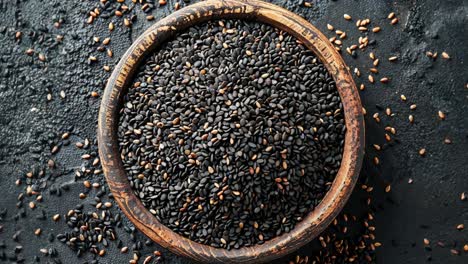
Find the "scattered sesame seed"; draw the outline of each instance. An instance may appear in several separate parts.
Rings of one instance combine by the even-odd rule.
[[[423,241],[424,245],[427,245],[425,246],[430,245],[430,240],[426,238],[424,238]]]
[[[38,59],[43,62],[46,61],[46,58],[44,54],[40,53],[38,55]]]
[[[387,185],[385,189],[386,194],[387,193],[391,191],[391,185]]]
[[[389,82],[389,78],[388,77],[384,77],[380,79],[380,82],[383,83],[388,83]]]
[[[423,148],[421,149],[420,149],[418,153],[419,153],[420,156],[425,156],[426,152],[426,150],[427,149]]]
[[[450,59],[450,58],[449,54],[444,51],[444,53],[443,51],[441,55],[443,59]]]
[[[446,116],[444,112],[440,111],[438,111],[438,115],[441,120],[445,120]]]

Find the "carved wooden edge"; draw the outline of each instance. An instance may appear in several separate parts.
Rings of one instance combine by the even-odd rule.
[[[177,254],[205,263],[256,263],[265,262],[287,254],[309,242],[323,231],[339,213],[349,198],[359,175],[364,153],[364,122],[359,95],[353,80],[343,60],[334,47],[320,31],[298,15],[272,4],[256,0],[209,0],[188,6],[172,14],[153,25],[139,37],[123,56],[108,81],[102,100],[98,120],[98,134],[99,152],[105,176],[111,190],[119,206],[136,227],[154,241]],[[157,221],[134,194],[128,182],[118,150],[117,131],[119,108],[123,94],[139,64],[146,55],[180,31],[203,21],[222,18],[254,20],[266,23],[292,34],[319,57],[333,77],[342,100],[347,128],[342,164],[331,188],[322,201],[313,211],[290,232],[270,240],[261,245],[231,250],[219,249],[197,243],[177,234]]]

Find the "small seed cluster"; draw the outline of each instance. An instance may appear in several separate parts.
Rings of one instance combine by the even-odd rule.
[[[332,78],[319,60],[292,36],[266,25],[236,21],[217,21],[193,27],[166,44],[142,65],[124,100],[118,131],[121,155],[129,179],[138,197],[156,218],[174,231],[200,243],[229,249],[258,244],[289,231],[319,203],[329,188],[341,164],[345,128],[341,101]]]
[[[120,220],[120,215],[114,217],[110,211],[104,209],[101,213],[95,212],[83,212],[81,207],[69,211],[66,215],[65,220],[67,224],[73,231],[57,235],[57,239],[62,242],[67,244],[71,248],[77,252],[78,256],[86,252],[90,252],[96,255],[103,256],[107,253],[105,249],[109,246],[110,241],[116,240],[116,236],[114,227]],[[99,245],[103,245],[100,249]]]

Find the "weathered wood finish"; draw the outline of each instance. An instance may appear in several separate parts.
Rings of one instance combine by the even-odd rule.
[[[350,195],[358,177],[364,153],[364,125],[362,109],[357,89],[343,60],[326,37],[307,21],[297,15],[275,5],[255,0],[210,0],[191,5],[176,12],[156,23],[140,36],[124,55],[110,77],[104,93],[99,114],[98,138],[101,161],[108,184],[119,206],[135,226],[154,241],[176,253],[203,263],[256,263],[269,261],[291,252],[307,243],[320,234],[331,222],[343,207]],[[277,237],[261,245],[228,251],[196,243],[175,233],[157,221],[133,193],[126,176],[119,153],[117,137],[118,114],[123,94],[138,65],[146,55],[173,36],[178,31],[204,21],[223,18],[231,18],[255,20],[269,24],[292,34],[318,55],[335,79],[344,106],[347,129],[342,165],[331,189],[316,209],[312,212],[289,233]]]

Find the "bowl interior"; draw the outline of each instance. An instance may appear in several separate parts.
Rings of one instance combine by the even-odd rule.
[[[104,93],[99,114],[98,139],[101,160],[106,179],[112,192],[121,209],[134,224],[139,229],[154,241],[176,253],[203,262],[224,262],[229,263],[264,262],[289,253],[310,241],[322,232],[343,208],[357,180],[363,157],[364,127],[362,108],[356,87],[344,62],[328,39],[313,26],[297,15],[275,5],[255,0],[209,0],[186,7],[161,20],[144,32],[126,52],[112,73]],[[230,250],[215,248],[197,243],[177,234],[157,221],[134,194],[127,179],[120,156],[117,137],[118,116],[123,96],[139,65],[147,55],[173,37],[176,33],[196,24],[215,19],[234,19],[255,20],[278,28],[294,36],[317,55],[333,77],[342,100],[346,126],[345,145],[340,169],[330,189],[320,204],[289,232],[265,242],[264,244]]]

